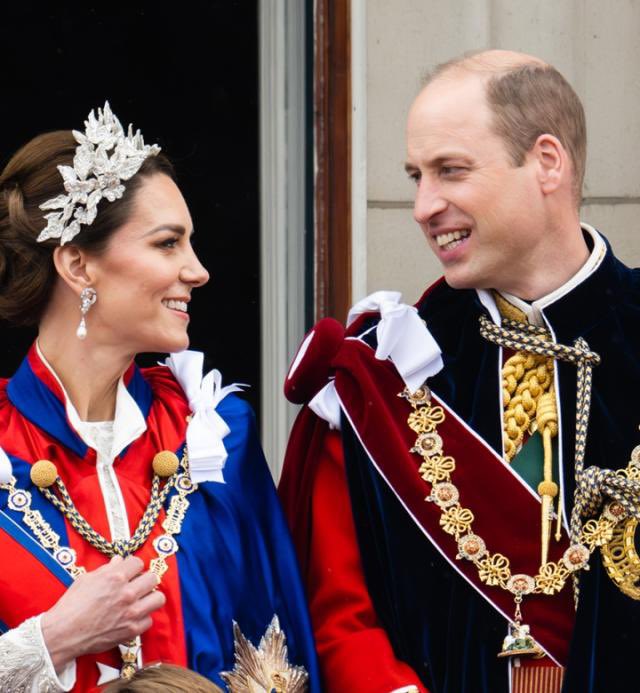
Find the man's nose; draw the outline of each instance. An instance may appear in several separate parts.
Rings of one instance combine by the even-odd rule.
[[[440,186],[423,177],[420,181],[416,191],[414,206],[414,217],[417,223],[424,225],[428,224],[436,215],[442,212],[446,209],[448,203],[441,193]]]

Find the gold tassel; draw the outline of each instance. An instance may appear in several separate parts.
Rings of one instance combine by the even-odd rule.
[[[538,399],[536,420],[538,425],[538,430],[541,434],[543,439],[544,457],[543,480],[538,486],[538,491],[542,499],[541,536],[541,565],[545,565],[548,561],[548,553],[551,531],[551,515],[553,500],[558,494],[558,486],[553,480],[553,471],[552,464],[553,460],[551,439],[558,434],[557,412],[554,388],[542,395]]]

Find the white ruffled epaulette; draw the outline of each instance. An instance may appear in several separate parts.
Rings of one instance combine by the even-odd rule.
[[[410,391],[413,392],[423,385],[426,380],[439,372],[443,367],[441,350],[414,306],[401,303],[401,292],[378,291],[356,303],[349,312],[347,326],[351,325],[359,315],[369,312],[379,312],[381,316],[376,328],[378,346],[375,355],[378,360],[390,359]],[[340,429],[340,402],[335,387],[334,380],[330,380],[315,396],[308,405],[315,414],[329,423],[332,429]]]
[[[169,356],[163,364],[169,368],[182,388],[187,397],[192,414],[186,433],[186,442],[189,458],[191,477],[195,483],[210,481],[225,483],[222,471],[228,455],[223,440],[231,430],[216,411],[218,404],[230,393],[240,391],[247,386],[240,384],[233,384],[223,387],[221,373],[215,369],[202,378],[204,358],[203,353],[194,351],[183,351]]]

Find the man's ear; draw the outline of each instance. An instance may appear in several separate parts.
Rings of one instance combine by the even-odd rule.
[[[53,259],[57,272],[64,281],[78,296],[83,289],[93,284],[94,280],[87,263],[87,256],[85,252],[73,244],[56,247],[53,254]]]
[[[548,194],[555,192],[567,181],[571,174],[568,154],[557,137],[549,134],[543,134],[538,137],[531,150],[537,162],[537,173],[542,192]]]

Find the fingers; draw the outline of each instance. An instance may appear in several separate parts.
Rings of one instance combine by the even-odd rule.
[[[113,573],[122,575],[127,582],[143,571],[144,565],[140,558],[133,556],[129,556],[125,558],[115,554],[109,561],[92,572],[95,573]]]
[[[154,591],[158,584],[158,579],[155,573],[147,571],[134,578],[128,583],[131,590],[131,595],[132,601],[137,600]]]
[[[140,620],[145,618],[155,611],[163,606],[166,602],[166,597],[162,592],[156,591],[147,595],[138,601],[136,605],[137,618]]]
[[[144,569],[144,564],[142,560],[135,556],[129,556],[121,560],[121,563],[116,563],[116,568],[119,569],[127,580],[131,580],[141,573]],[[119,558],[118,556],[113,558]]]
[[[152,624],[151,614],[166,604],[166,597],[161,591],[151,591],[135,601],[131,602],[123,617],[121,625],[124,630],[126,640],[141,634],[150,628]],[[149,576],[146,574],[137,579],[138,582]]]

